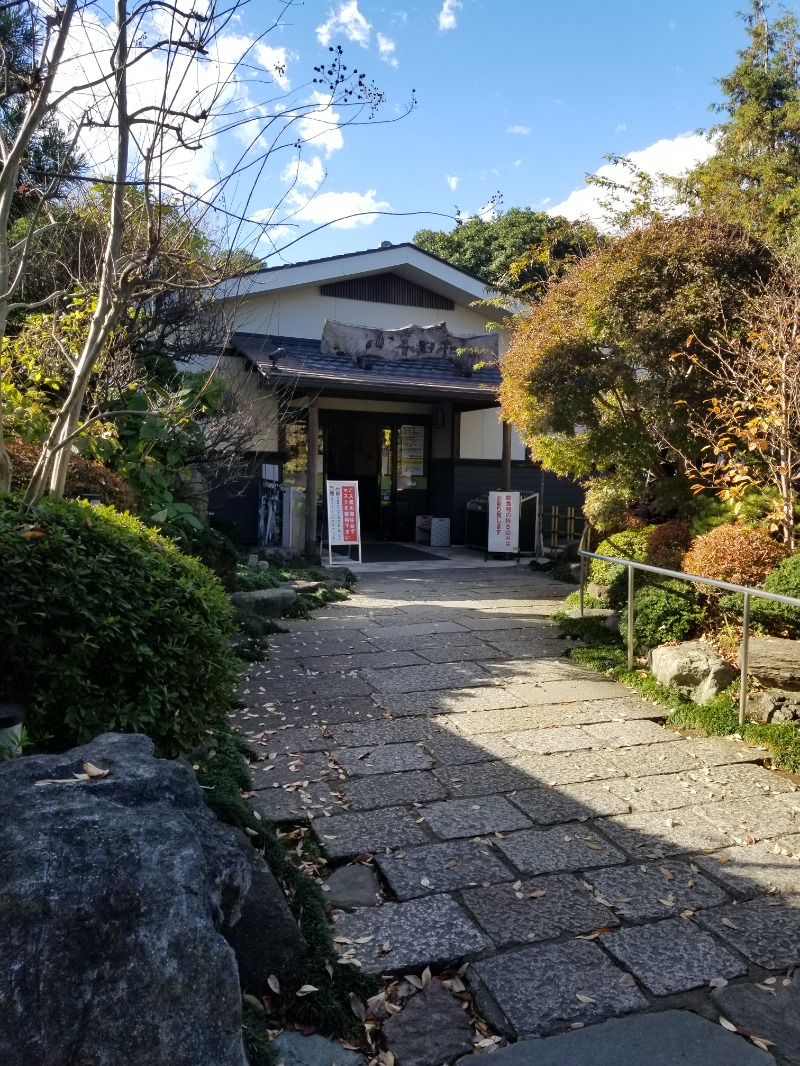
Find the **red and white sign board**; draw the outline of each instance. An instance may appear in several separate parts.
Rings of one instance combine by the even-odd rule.
[[[327,481],[329,563],[333,566],[332,546],[349,546],[354,544],[358,545],[358,561],[361,562],[361,546],[358,481]]]
[[[499,492],[489,492],[489,515],[487,553],[519,553],[519,545],[520,492]]]

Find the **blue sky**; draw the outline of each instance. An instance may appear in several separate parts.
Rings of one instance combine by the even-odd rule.
[[[305,213],[319,222],[335,216],[336,208],[379,203],[390,211],[479,212],[497,189],[503,193],[503,205],[551,210],[583,186],[583,175],[602,166],[604,154],[651,151],[637,159],[658,169],[681,169],[697,151],[696,140],[682,137],[714,122],[708,105],[720,96],[714,78],[729,71],[746,39],[742,22],[735,17],[744,0],[419,0],[415,3],[350,0],[328,3],[310,0],[287,15],[288,25],[268,38],[292,52],[286,73],[296,82],[327,52],[324,43],[344,46],[348,60],[372,75],[388,96],[381,116],[389,118],[416,93],[418,103],[413,113],[391,125],[372,124],[344,131],[341,147],[327,153],[304,150],[304,161],[318,155],[326,176]],[[284,256],[292,261],[410,239],[418,227],[451,228],[451,220],[422,214],[413,218],[374,217],[330,227],[299,242]],[[253,198],[260,208],[270,203],[278,168],[270,167]],[[593,211],[585,194],[570,203],[570,212]],[[260,0],[244,22],[268,5]]]
[[[452,228],[454,213],[479,214],[499,191],[504,209],[516,206],[597,217],[596,193],[584,187],[584,174],[601,168],[605,154],[629,155],[646,170],[676,173],[711,149],[695,132],[715,121],[708,106],[720,96],[714,79],[730,71],[747,36],[736,12],[747,0],[377,0],[249,0],[219,38],[199,78],[175,78],[178,101],[198,103],[210,94],[215,104],[230,106],[251,122],[226,135],[220,115],[209,116],[199,151],[174,144],[168,154],[172,188],[209,189],[249,143],[257,156],[263,148],[264,121],[296,115],[280,149],[225,190],[225,207],[243,208],[251,219],[281,224],[264,235],[255,250],[272,264],[314,258],[410,240],[418,228]],[[335,131],[329,109],[300,120],[298,111],[318,94],[313,69],[341,44],[346,64],[366,72],[387,96],[375,120]],[[68,94],[61,111],[75,122],[84,114],[106,115],[103,90],[88,92],[72,88],[106,73],[114,34],[106,0],[85,6],[82,23],[60,77]],[[157,96],[168,68],[162,57],[151,54],[131,68],[133,97]],[[98,173],[110,173],[110,131],[100,122],[85,127],[81,142]],[[238,81],[236,64],[246,52],[250,82]],[[292,144],[298,133],[306,137],[298,162]],[[234,82],[215,96],[215,86],[233,74]],[[402,119],[413,92],[418,105]],[[155,10],[153,30],[168,17]]]

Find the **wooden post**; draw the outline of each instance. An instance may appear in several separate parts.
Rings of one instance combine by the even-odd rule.
[[[305,521],[305,556],[317,557],[318,553],[316,536],[317,526],[317,493],[319,414],[318,397],[309,400],[307,427],[308,431],[307,475]]]
[[[512,439],[512,428],[510,423],[506,422],[502,422],[502,476],[501,491],[506,492],[511,492],[511,461]]]

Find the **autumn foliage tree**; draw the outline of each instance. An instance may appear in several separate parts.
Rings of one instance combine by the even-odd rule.
[[[533,458],[557,474],[576,476],[587,486],[586,514],[598,525],[612,525],[628,504],[646,497],[655,512],[669,513],[690,496],[681,456],[691,455],[696,437],[687,412],[702,407],[712,383],[699,366],[691,375],[672,356],[679,351],[701,357],[728,321],[736,320],[744,293],[757,291],[772,273],[774,258],[761,243],[732,227],[698,218],[656,222],[592,253],[552,285],[544,298],[517,317],[504,361],[501,394],[503,417],[515,424],[531,448]]]

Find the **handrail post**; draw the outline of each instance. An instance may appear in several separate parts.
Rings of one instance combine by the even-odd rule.
[[[584,588],[586,573],[586,559],[582,554],[580,557],[580,571],[579,580],[580,584],[579,591],[579,610],[580,618],[584,618]]]
[[[750,594],[745,592],[744,597],[742,643],[740,653],[741,664],[739,714],[739,726],[744,725],[747,707],[747,685],[749,650],[749,627],[750,605]]]
[[[627,607],[628,621],[628,671],[632,671],[634,666],[634,568],[628,565],[628,603]]]

